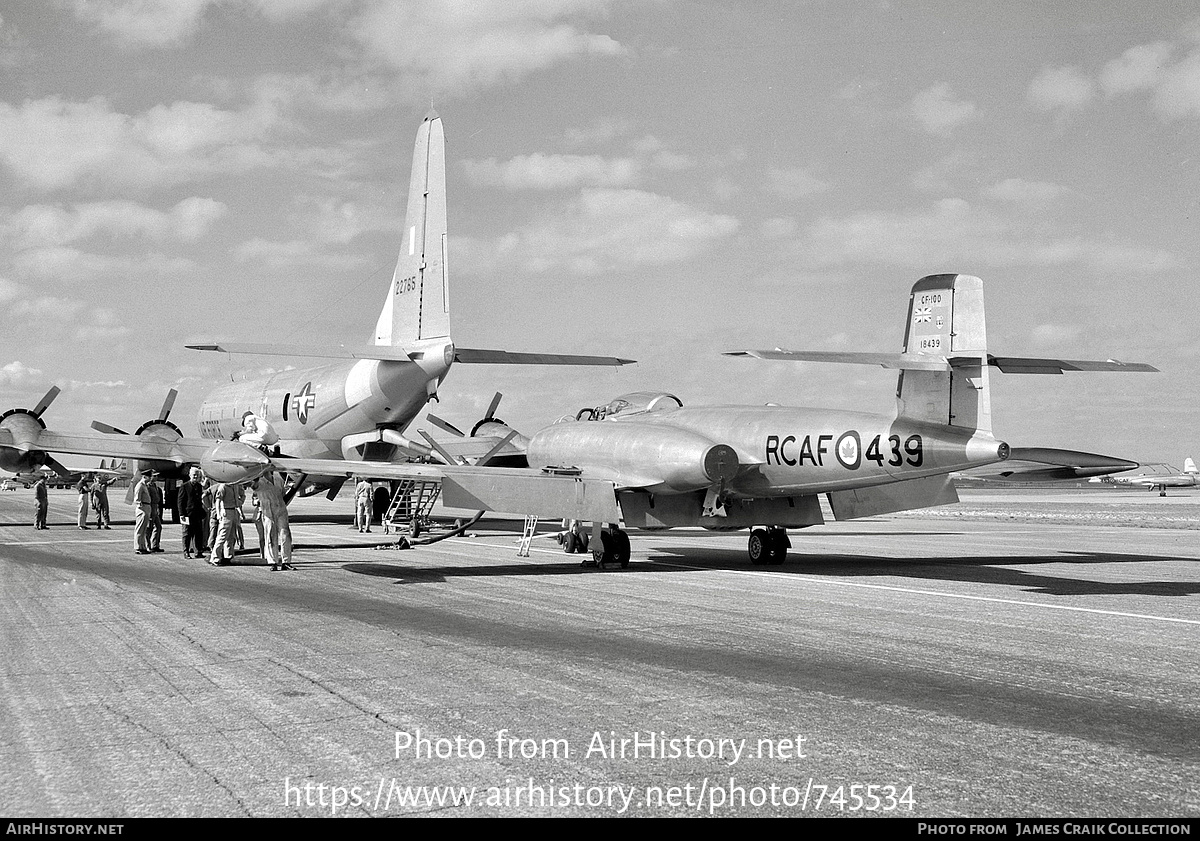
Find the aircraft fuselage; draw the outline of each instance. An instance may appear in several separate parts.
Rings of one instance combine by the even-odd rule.
[[[286,455],[309,458],[343,458],[343,439],[370,429],[403,429],[421,410],[448,371],[453,351],[448,341],[433,342],[417,360],[402,361],[362,359],[315,367],[292,369],[223,386],[210,393],[202,404],[198,418],[200,433],[203,438],[230,440],[241,428],[242,415],[248,410],[266,419],[278,434],[280,451]]]
[[[729,466],[704,463],[723,456],[710,448],[723,444],[737,454],[736,474],[724,482],[724,493],[735,498],[785,497],[854,489],[942,474],[1005,459],[1008,446],[979,431],[872,414],[774,406],[717,406],[667,409],[598,421],[563,422],[533,435],[528,450],[530,467],[571,465],[599,475],[609,474],[620,483],[640,485],[650,492],[679,493],[711,486]]]

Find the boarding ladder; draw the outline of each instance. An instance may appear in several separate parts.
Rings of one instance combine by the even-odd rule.
[[[539,518],[535,515],[525,516],[523,533],[521,539],[519,540],[517,553],[518,557],[529,557],[530,553],[530,545],[537,528]]]
[[[415,521],[422,530],[428,526],[431,511],[440,494],[441,482],[406,479],[393,483],[391,500],[383,521],[385,534],[402,531],[410,531]]]

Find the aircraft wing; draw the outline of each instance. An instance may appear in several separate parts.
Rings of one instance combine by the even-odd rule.
[[[1105,476],[1139,467],[1138,463],[1122,459],[1096,454],[1052,448],[1024,448],[1014,447],[1005,461],[957,473],[956,477],[985,481],[1030,482],[1073,481],[1094,477]]]
[[[215,343],[187,345],[187,349],[235,354],[283,356],[334,359],[415,360],[423,358],[425,351],[385,345],[340,346],[313,346],[259,343]],[[616,366],[632,364],[634,360],[603,356],[527,353],[516,353],[499,350],[455,348],[455,361],[466,364],[582,365],[587,366]]]
[[[36,449],[52,452],[138,460],[154,460],[171,462],[177,464],[200,463],[206,454],[210,453],[217,442],[206,439],[179,438],[174,440],[141,436],[128,436],[82,433],[72,434],[43,430],[37,438]],[[99,472],[85,469],[77,472]]]
[[[348,476],[362,475],[380,479],[405,479],[442,482],[442,502],[452,508],[494,511],[523,516],[529,513],[552,511],[564,518],[618,523],[620,516],[613,482],[576,476],[551,475],[535,469],[399,463],[324,459],[271,458],[275,470],[319,476]]]

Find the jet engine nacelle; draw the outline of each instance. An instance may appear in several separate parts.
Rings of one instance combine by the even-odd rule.
[[[271,469],[271,461],[263,452],[251,446],[235,441],[218,441],[201,459],[200,466],[206,476],[214,481],[229,483],[244,483],[252,481]]]
[[[15,473],[35,470],[46,463],[46,453],[36,450],[30,449],[36,442],[42,430],[46,428],[42,419],[31,410],[23,408],[12,408],[0,415],[0,429],[8,430],[15,447],[0,447],[0,468]]]
[[[736,453],[732,448],[685,429],[654,424],[577,422],[553,425],[536,433],[530,440],[527,452],[530,467],[570,467],[591,468],[601,474],[607,474],[624,485],[680,492],[703,489],[718,483],[732,481],[738,473],[739,463]]]

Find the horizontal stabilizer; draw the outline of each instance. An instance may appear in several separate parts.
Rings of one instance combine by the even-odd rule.
[[[1111,359],[1102,361],[1086,360],[1071,360],[1043,358],[999,357],[989,355],[988,360],[990,365],[1005,373],[1061,374],[1067,371],[1138,372],[1159,372],[1159,369],[1144,363],[1126,363]]]
[[[366,345],[349,347],[339,346],[309,346],[263,343],[222,343],[190,345],[185,347],[192,350],[221,352],[233,354],[309,357],[336,359],[409,360],[414,355],[400,346],[376,345]]]
[[[876,353],[801,351],[778,349],[772,350],[749,350],[723,353],[722,355],[748,357],[768,360],[875,365],[890,369],[940,371],[948,371],[950,366],[945,356],[898,353]]]
[[[617,366],[634,364],[635,360],[603,356],[528,353],[514,353],[501,350],[466,348],[456,348],[454,361],[466,364],[506,364],[551,365]]]
[[[1097,454],[1053,448],[1023,448],[1015,447],[1010,449],[1009,459],[1000,464],[986,466],[965,471],[961,474],[963,478],[987,481],[1036,482],[1069,481],[1112,474],[1133,469],[1139,466],[1136,462]]]
[[[890,369],[936,371],[946,371],[964,364],[978,363],[978,357],[949,357],[931,354],[836,352],[786,350],[777,348],[773,350],[750,350],[726,352],[722,355],[757,358],[767,360],[875,365]],[[1005,373],[1061,374],[1067,371],[1128,372],[1159,372],[1157,368],[1144,363],[1127,363],[1116,360],[1071,360],[1051,358],[999,357],[988,354],[988,364]]]

